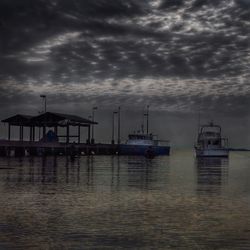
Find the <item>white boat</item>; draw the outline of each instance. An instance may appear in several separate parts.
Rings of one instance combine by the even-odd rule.
[[[228,140],[227,138],[222,138],[221,133],[221,127],[218,125],[213,124],[213,122],[209,123],[211,124],[200,126],[198,135],[197,144],[195,145],[196,157],[228,157],[229,155]]]

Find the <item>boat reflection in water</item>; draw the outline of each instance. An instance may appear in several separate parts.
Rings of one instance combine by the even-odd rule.
[[[165,165],[161,168],[161,157],[153,160],[135,156],[101,156],[97,157],[91,156],[79,158],[72,160],[68,157],[19,158],[9,158],[6,169],[2,169],[0,180],[6,184],[6,187],[13,187],[13,183],[16,188],[25,184],[25,187],[36,186],[42,189],[55,187],[59,190],[75,191],[79,187],[91,192],[100,188],[107,190],[111,188],[111,191],[118,191],[121,189],[137,189],[142,190],[163,188],[166,183],[167,179],[169,165],[168,158],[164,159]]]
[[[250,249],[250,211],[249,204],[245,202],[249,197],[247,192],[249,172],[241,172],[249,163],[249,154],[240,158],[234,152],[230,157],[230,170],[232,174],[227,184],[228,163],[227,159],[198,159],[195,164],[191,150],[188,152],[180,150],[173,153],[172,157],[159,156],[153,159],[133,156],[86,156],[72,160],[68,157],[24,158],[1,158],[0,165],[0,230],[0,249],[23,249],[27,250],[40,249],[93,249],[224,249]]]
[[[205,157],[203,158],[197,158],[196,160],[197,178],[197,192],[200,194],[217,194],[221,192],[221,187],[227,183],[228,175],[228,158],[223,158],[219,157],[217,158]]]
[[[158,158],[153,160],[149,159],[145,159],[144,157],[135,157],[131,156],[129,157],[128,158],[127,166],[128,176],[128,187],[133,188],[135,188],[139,190],[158,190],[165,189],[168,183],[169,173],[169,160],[168,158],[164,158],[164,163],[165,163],[162,167],[160,163],[163,158]]]

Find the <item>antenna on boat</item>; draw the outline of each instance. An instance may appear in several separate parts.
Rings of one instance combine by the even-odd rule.
[[[200,111],[199,109],[198,116],[198,131],[200,127]]]
[[[144,134],[144,124],[142,124],[141,127],[142,134]]]
[[[147,123],[146,127],[147,135],[149,134],[149,105],[147,105],[147,112],[143,115],[147,117]]]
[[[198,114],[198,129],[197,127],[198,133],[197,132],[198,136],[199,137],[201,122],[200,108],[200,107],[199,105]]]

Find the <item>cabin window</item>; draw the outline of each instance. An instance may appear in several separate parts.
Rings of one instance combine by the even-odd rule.
[[[219,145],[219,140],[215,140],[217,141],[214,141],[213,145]]]

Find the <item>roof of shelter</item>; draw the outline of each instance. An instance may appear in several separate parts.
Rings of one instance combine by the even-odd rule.
[[[91,124],[98,124],[97,122],[93,122],[90,120],[83,118],[79,116],[67,114],[57,113],[51,112],[47,112],[37,116],[19,115],[19,114],[6,119],[1,121],[4,122],[8,123],[11,125],[33,126],[42,126],[46,125],[47,127],[54,126],[68,126],[66,125],[76,126],[80,125],[81,126],[87,126]]]
[[[16,114],[18,115],[15,115],[6,119],[2,120],[2,122],[9,123],[12,125],[24,125],[30,122],[30,121],[33,116],[20,114]]]
[[[57,113],[51,112],[47,112],[32,118],[31,121],[32,123],[39,124],[44,124],[48,125],[51,124],[55,124],[59,126],[66,126],[67,124],[72,125],[82,125],[97,124],[96,122],[92,122],[91,120],[86,119],[79,116],[67,114]]]

